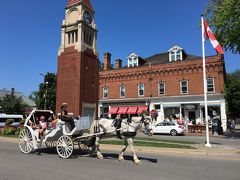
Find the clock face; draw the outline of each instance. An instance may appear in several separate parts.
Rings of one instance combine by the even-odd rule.
[[[89,12],[87,10],[84,14],[84,19],[87,24],[91,24],[92,22],[92,18]]]

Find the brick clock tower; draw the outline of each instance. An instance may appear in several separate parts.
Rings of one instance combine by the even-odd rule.
[[[97,117],[98,97],[98,79],[99,75],[98,66],[98,54],[96,46],[97,34],[96,25],[94,21],[94,10],[91,4],[90,0],[68,0],[66,7],[66,14],[65,19],[62,24],[61,39],[61,45],[58,51],[57,87],[56,108],[56,112],[59,113],[61,104],[64,102],[68,103],[68,111],[75,115],[88,116],[95,118]]]

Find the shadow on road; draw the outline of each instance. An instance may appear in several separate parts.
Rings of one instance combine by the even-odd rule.
[[[78,149],[75,149],[73,152],[72,156],[68,159],[77,159],[83,157],[87,157],[89,153],[85,151],[85,152]],[[56,148],[43,148],[40,150],[41,154],[53,154],[58,156],[58,154]],[[117,160],[118,158],[118,154],[114,153],[103,153],[104,158],[107,159],[112,159]],[[157,159],[142,157],[137,157],[141,160],[146,161],[153,163],[158,163]],[[124,155],[125,160],[132,161],[133,161],[133,157],[129,155]],[[40,151],[35,152],[37,153]]]
[[[103,155],[105,159],[118,159],[118,155],[120,154],[110,153],[104,153]],[[138,155],[139,160],[150,161],[148,162],[154,163],[158,163],[157,159],[143,157],[139,157]],[[133,161],[133,157],[129,155],[124,155],[125,160],[132,161]]]

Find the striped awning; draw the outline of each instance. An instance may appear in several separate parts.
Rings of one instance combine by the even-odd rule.
[[[110,114],[117,114],[117,112],[119,108],[120,107],[113,107],[115,106],[111,107],[109,112],[107,113]]]
[[[130,106],[127,112],[127,114],[137,114],[138,106]]]
[[[129,107],[119,107],[117,114],[127,114],[127,111]]]
[[[148,106],[139,106],[138,109],[137,114],[141,114],[143,111],[147,111],[148,110]]]

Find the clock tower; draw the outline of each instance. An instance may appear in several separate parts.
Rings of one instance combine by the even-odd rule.
[[[63,20],[61,32],[61,45],[58,51],[58,60],[57,79],[56,112],[59,113],[61,105],[64,102],[68,104],[68,111],[76,116],[78,115],[96,118],[97,114],[98,98],[98,78],[99,74],[98,69],[98,54],[96,45],[97,33],[96,25],[94,21],[94,10],[91,4],[90,0],[68,0],[66,7],[65,19]]]

